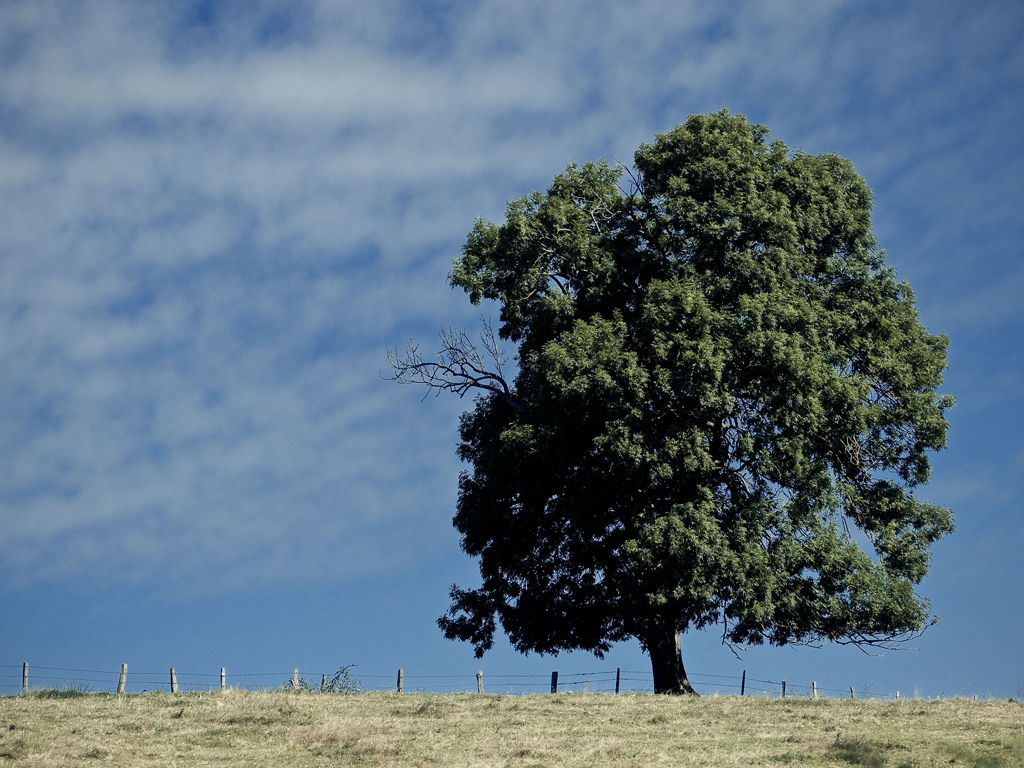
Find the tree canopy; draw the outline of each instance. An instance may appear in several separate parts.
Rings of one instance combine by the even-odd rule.
[[[459,455],[465,463],[454,520],[465,552],[478,559],[482,584],[476,589],[451,588],[452,608],[438,623],[448,637],[472,642],[479,656],[491,647],[499,624],[519,651],[549,653],[580,648],[600,655],[618,641],[636,637],[651,657],[656,692],[692,692],[680,655],[680,634],[717,625],[724,642],[739,645],[833,642],[888,646],[914,636],[933,621],[928,603],[914,591],[928,569],[930,544],[953,530],[951,511],[919,499],[916,489],[930,478],[929,452],[944,448],[951,397],[940,393],[947,341],[920,325],[910,284],[898,280],[871,232],[872,193],[850,162],[834,154],[807,155],[769,137],[769,129],[724,111],[695,117],[638,148],[631,171],[602,162],[571,165],[548,188],[510,202],[502,224],[477,221],[449,277],[476,305],[487,299],[501,306],[496,339],[488,326],[478,346],[463,331],[445,334],[437,357],[425,360],[415,346],[390,356],[396,378],[476,396],[473,408],[461,417]],[[515,348],[514,372],[504,370],[499,339]]]

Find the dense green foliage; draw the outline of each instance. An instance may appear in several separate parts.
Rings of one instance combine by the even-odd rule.
[[[503,225],[477,221],[449,278],[475,302],[500,303],[500,337],[516,345],[518,368],[513,380],[492,373],[463,380],[481,388],[473,410],[463,415],[459,455],[471,468],[461,477],[456,523],[465,552],[479,559],[482,587],[452,590],[452,611],[439,622],[447,636],[473,642],[479,655],[491,646],[498,622],[520,651],[607,650],[614,641],[636,636],[664,671],[677,632],[719,624],[725,642],[747,645],[823,641],[889,643],[919,631],[932,621],[928,604],[913,591],[928,569],[930,544],[953,529],[950,511],[918,499],[915,489],[929,478],[928,452],[944,448],[950,397],[939,394],[947,341],[920,326],[910,285],[897,279],[871,233],[872,192],[848,161],[833,154],[806,155],[768,137],[768,129],[724,112],[692,118],[637,151],[627,190],[622,190],[623,169],[605,164],[570,165],[545,194],[533,193],[509,204]],[[405,358],[427,384],[451,389],[452,347],[440,364]]]

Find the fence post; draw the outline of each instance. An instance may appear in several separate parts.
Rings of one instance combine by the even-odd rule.
[[[327,684],[326,673],[322,673],[322,679],[320,687],[320,691],[322,694],[326,688]]]
[[[851,685],[850,689],[851,695],[851,699],[856,700],[855,693],[854,689]]]
[[[898,702],[900,695],[898,689],[896,692],[896,699]]]
[[[170,670],[170,685],[172,693],[178,693],[178,685],[177,681],[175,668],[171,667]]]
[[[816,681],[812,681],[812,699],[817,699],[817,690]]]
[[[117,687],[117,694],[123,694],[125,689],[127,672],[127,664],[122,662],[121,666],[118,684]]]
[[[24,661],[23,665],[22,676],[22,693],[26,694],[28,690],[28,663]]]
[[[745,695],[745,682],[746,672],[744,669],[742,673],[741,684],[741,697]]]
[[[483,673],[481,669],[476,675],[478,691],[478,694],[483,694],[484,691],[483,686]]]
[[[620,685],[620,675],[621,671],[620,668],[617,668],[616,673],[615,693],[619,695]]]
[[[786,697],[786,682],[784,679],[781,683],[781,698],[785,699]]]
[[[225,668],[220,668],[220,690],[222,691],[226,689],[226,672]]]
[[[557,689],[558,673],[557,671],[553,671],[551,677],[551,694],[557,693]]]
[[[297,690],[299,687],[299,673],[297,668],[293,669],[292,687]]]
[[[403,693],[403,669],[400,668],[398,671],[397,680],[397,693]]]

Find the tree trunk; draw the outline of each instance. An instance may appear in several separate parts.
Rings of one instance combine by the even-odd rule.
[[[647,639],[645,643],[651,659],[654,683],[654,693],[659,694],[682,695],[699,695],[692,687],[687,678],[681,655],[681,642],[679,632],[673,629],[661,631]]]

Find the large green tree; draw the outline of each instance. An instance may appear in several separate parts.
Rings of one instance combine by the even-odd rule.
[[[499,341],[487,328],[479,345],[463,332],[444,333],[439,355],[425,360],[416,347],[390,357],[397,378],[478,397],[461,422],[459,456],[470,468],[461,475],[455,521],[465,552],[479,560],[480,588],[451,588],[452,608],[438,623],[448,637],[473,642],[478,656],[491,647],[498,623],[520,652],[583,649],[602,655],[614,642],[636,637],[651,657],[656,692],[691,692],[680,653],[680,633],[717,624],[725,642],[740,645],[834,642],[890,646],[912,637],[933,621],[928,603],[914,592],[929,565],[929,546],[953,528],[951,511],[918,499],[916,489],[930,477],[928,452],[944,448],[951,397],[939,394],[948,340],[921,327],[909,284],[898,281],[871,231],[872,193],[850,163],[835,154],[807,155],[770,138],[766,128],[724,111],[695,117],[638,149],[632,172],[601,163],[569,166],[545,194],[532,193],[509,204],[503,225],[477,221],[449,278],[476,304],[488,299],[500,304]],[[503,370],[500,342],[515,347],[514,372]]]

